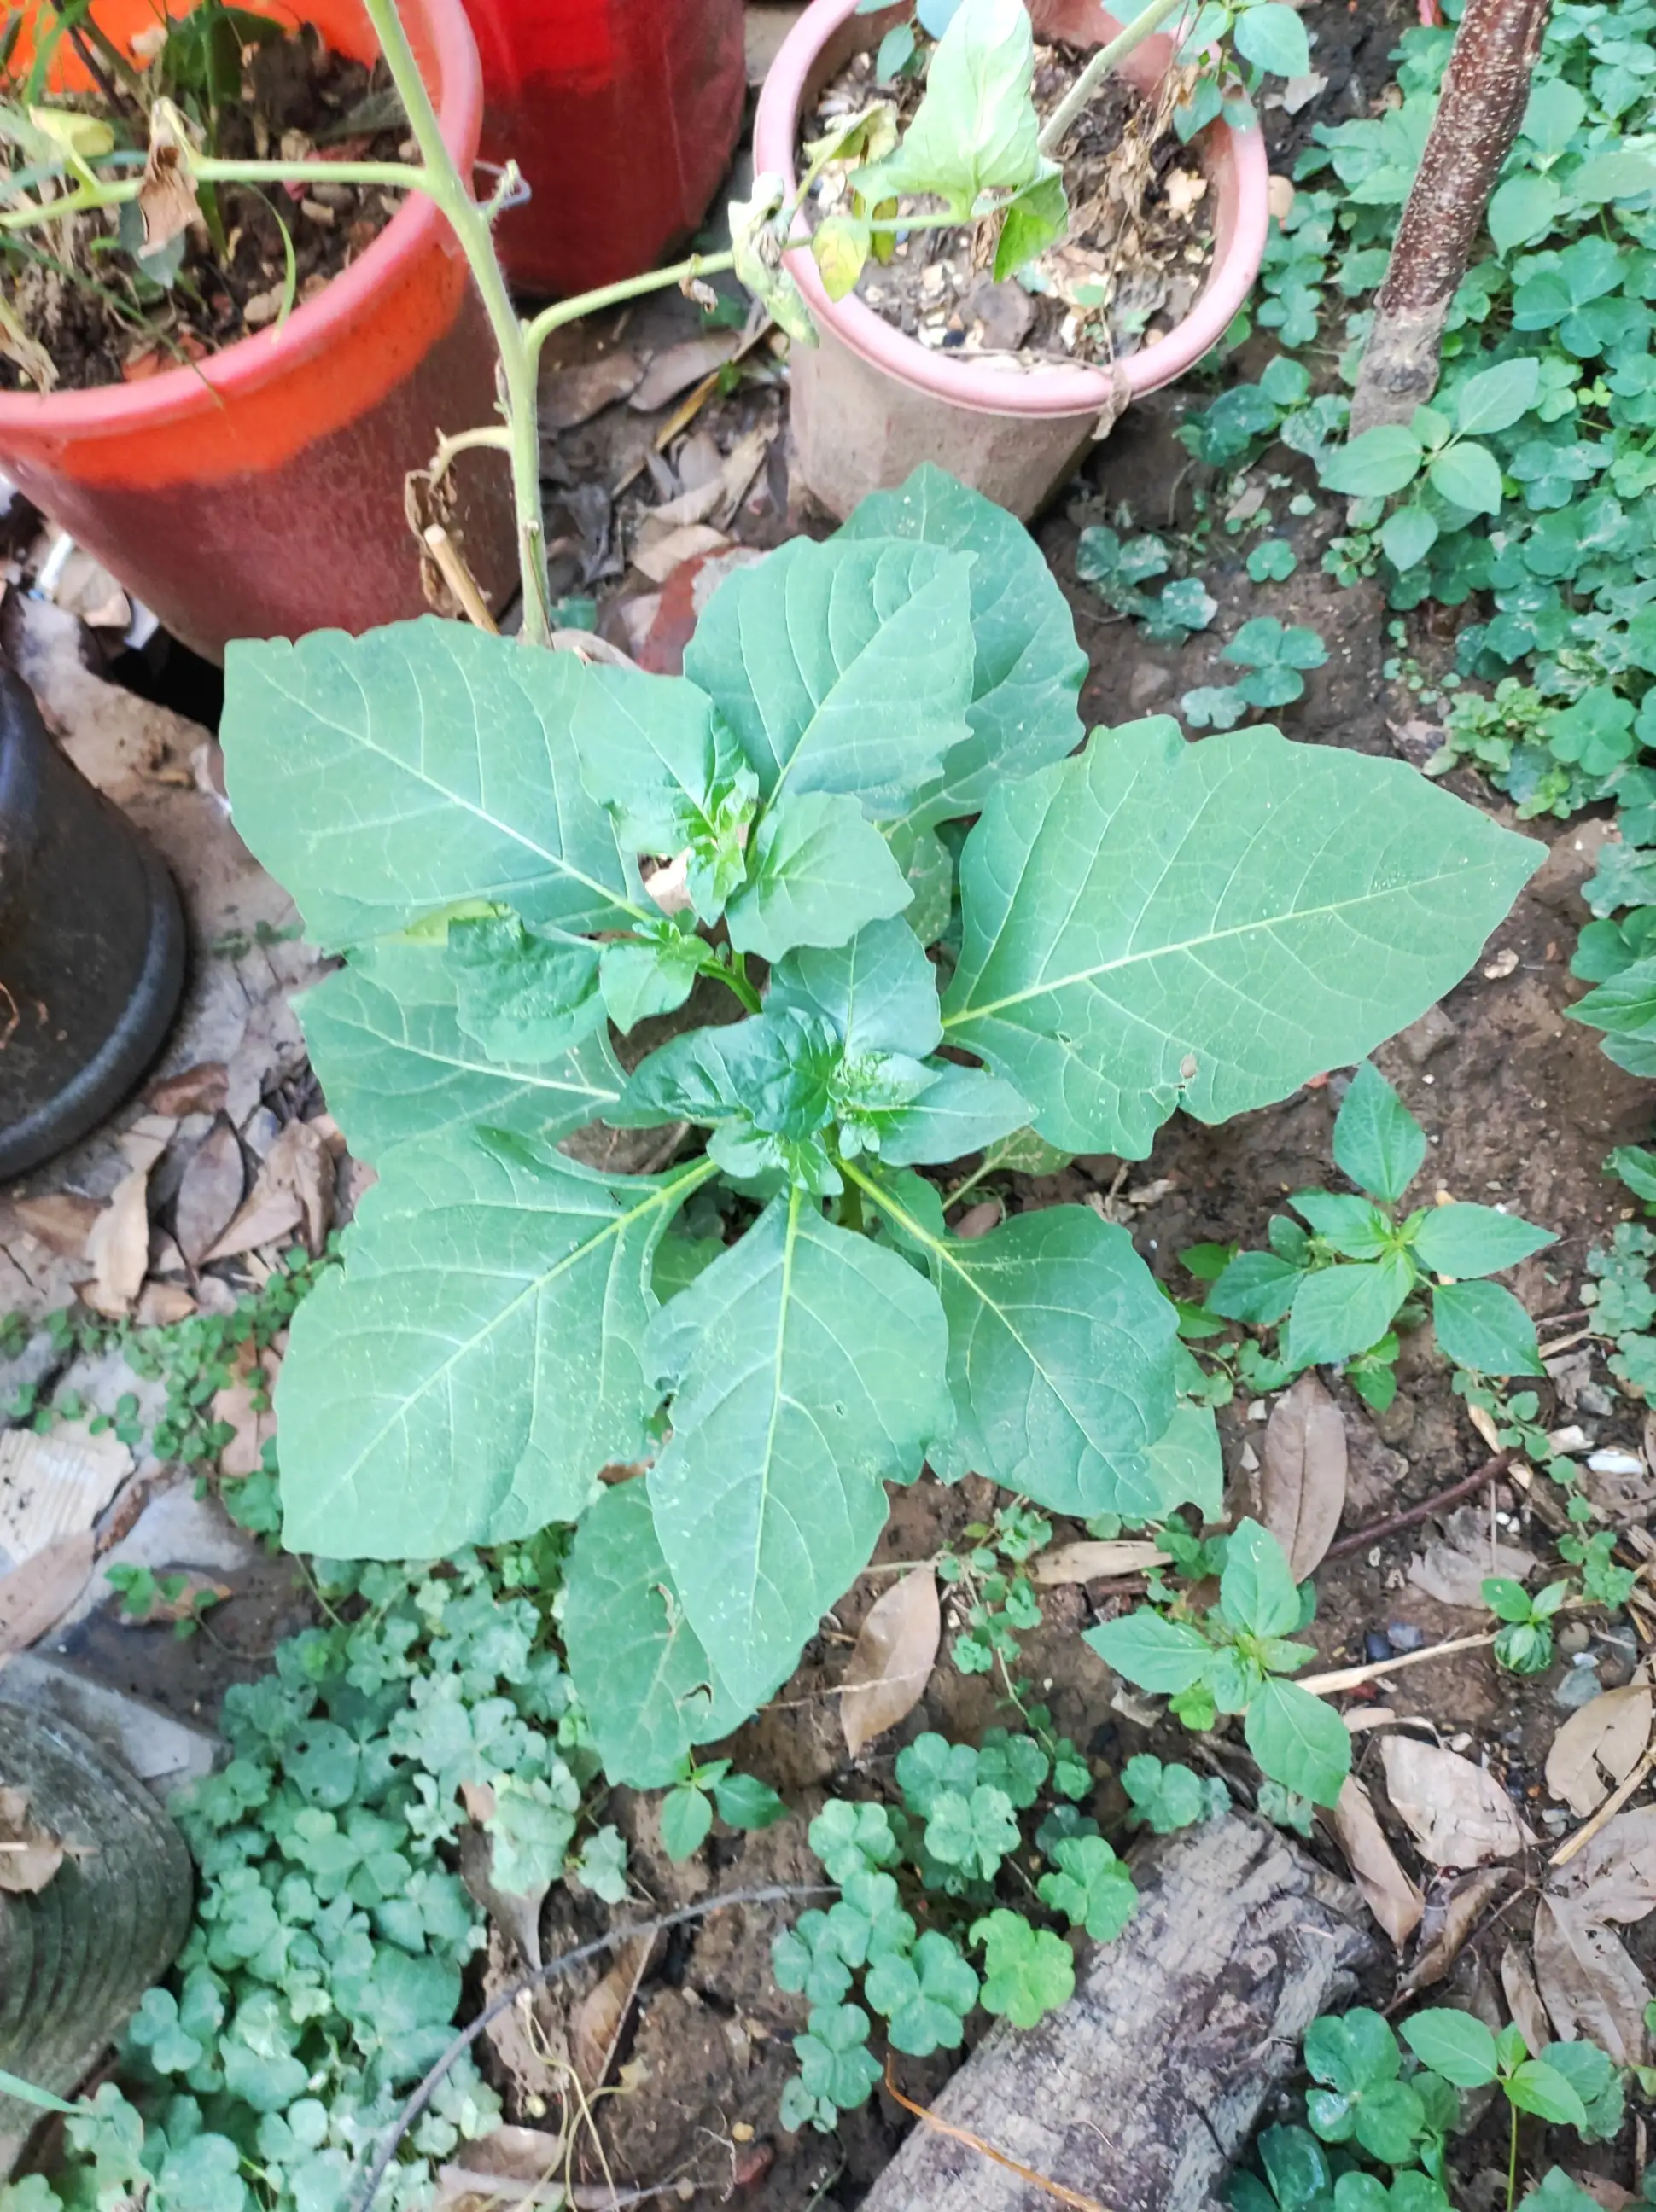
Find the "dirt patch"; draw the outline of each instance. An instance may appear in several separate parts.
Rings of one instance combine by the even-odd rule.
[[[1070,135],[1062,169],[1072,215],[1066,239],[1036,257],[1020,277],[996,283],[992,274],[995,226],[916,231],[897,241],[889,261],[869,260],[856,285],[857,296],[888,322],[928,348],[1006,357],[1031,365],[1044,361],[1105,364],[1129,354],[1184,318],[1202,287],[1212,251],[1210,190],[1196,157],[1172,135],[1170,121],[1179,82],[1170,77],[1162,98],[1148,101],[1117,77],[1102,86]],[[876,86],[871,54],[859,54],[826,89],[802,136],[814,140],[878,97],[893,97],[905,128],[922,95],[920,81],[903,76],[892,87]],[[1058,46],[1036,48],[1035,104],[1043,118],[1056,109],[1089,59],[1082,51]],[[813,192],[807,210],[819,219],[847,198],[846,173],[829,173]],[[904,200],[899,211],[919,210],[932,203]]]
[[[371,244],[403,203],[399,192],[323,180],[313,186],[218,186],[204,191],[201,211],[176,246],[159,248],[145,264],[135,253],[143,236],[136,206],[91,210],[48,227],[49,252],[16,247],[6,254],[5,298],[29,339],[44,347],[56,370],[56,390],[78,390],[139,380],[205,356],[274,324],[289,306],[309,300]],[[218,110],[209,149],[218,158],[396,161],[404,150],[406,126],[386,75],[326,49],[311,28],[242,49],[240,99]],[[149,137],[148,117],[137,98],[124,94],[119,101],[76,100],[75,106],[113,123],[119,144],[141,152]],[[0,389],[35,389],[14,358],[0,358]]]

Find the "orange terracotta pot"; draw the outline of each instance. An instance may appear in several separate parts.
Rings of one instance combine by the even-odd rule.
[[[361,256],[277,330],[259,332],[199,362],[131,384],[54,394],[0,392],[0,468],[197,651],[218,659],[232,637],[300,635],[323,625],[356,632],[424,611],[419,550],[404,515],[404,477],[429,462],[437,435],[494,419],[494,350],[487,320],[447,222],[425,197],[416,192]],[[454,156],[467,173],[477,154],[483,110],[479,63],[461,0],[402,0],[403,17]],[[475,454],[459,464],[453,531],[491,605],[502,605],[515,581],[514,541],[507,473],[497,455]],[[366,62],[378,52],[360,0],[302,0],[262,12],[314,24],[330,46]],[[155,0],[94,0],[96,19],[119,44],[155,21]],[[71,53],[61,81],[75,82]]]

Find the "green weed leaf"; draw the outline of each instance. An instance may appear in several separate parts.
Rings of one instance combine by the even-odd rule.
[[[1500,2069],[1494,2033],[1478,2018],[1459,2009],[1440,2008],[1418,2012],[1403,2023],[1402,2038],[1422,2063],[1458,2087],[1470,2090],[1494,2081]]]
[[[853,173],[852,187],[869,205],[898,195],[938,194],[958,218],[965,221],[982,191],[1019,189],[1034,181],[1040,167],[1036,114],[1030,94],[1034,64],[1032,33],[1026,10],[1020,12],[1019,0],[963,0],[930,58],[924,96],[898,149],[881,162]]]
[[[1369,1060],[1357,1068],[1336,1116],[1331,1140],[1334,1161],[1352,1181],[1376,1198],[1394,1204],[1400,1200],[1424,1162],[1428,1148],[1425,1133],[1391,1085]]]
[[[978,1976],[948,1937],[935,1929],[920,1935],[910,1958],[886,1954],[871,1964],[864,1989],[868,2003],[887,2020],[889,2039],[896,2048],[916,2057],[927,2057],[938,2049],[958,2050],[963,2039],[963,2022],[978,2001]]]
[[[1171,1621],[1148,1607],[1140,1607],[1131,1613],[1083,1632],[1083,1639],[1109,1666],[1140,1688],[1167,1695],[1188,1689],[1202,1679],[1213,1648],[1199,1630],[1188,1624]]]
[[[983,1943],[985,1953],[981,2001],[986,2012],[1006,2018],[1017,2028],[1032,2028],[1048,2012],[1067,2002],[1075,1989],[1074,1961],[1068,1945],[1049,1930],[1035,1930],[1022,1916],[998,1907],[972,1925],[971,1941]]]
[[[1333,1806],[1351,1766],[1350,1735],[1338,1713],[1327,1702],[1294,1683],[1275,1677],[1267,1680],[1247,1707],[1243,1726],[1247,1744],[1263,1771],[1293,1792],[1323,1806]]]
[[[1557,1241],[1554,1234],[1497,1209],[1470,1203],[1458,1202],[1430,1209],[1414,1241],[1414,1250],[1423,1265],[1441,1274],[1461,1278],[1476,1278],[1497,1273]]]
[[[1371,1347],[1383,1336],[1412,1286],[1415,1273],[1406,1255],[1394,1252],[1379,1261],[1328,1267],[1306,1276],[1296,1291],[1290,1310],[1285,1354],[1295,1368],[1341,1361]]]
[[[836,946],[845,943],[868,922],[897,915],[914,896],[883,837],[849,793],[793,792],[764,813],[756,836],[747,882],[731,896],[725,914],[732,945],[774,961],[797,946]]]
[[[1360,498],[1380,497],[1402,490],[1417,475],[1424,453],[1420,438],[1411,428],[1398,423],[1371,428],[1332,451],[1319,465],[1319,480],[1325,489]]]
[[[1436,1286],[1432,1292],[1433,1322],[1440,1352],[1457,1364],[1476,1372],[1492,1375],[1543,1375],[1533,1322],[1518,1299],[1505,1287],[1486,1281],[1476,1280]]]
[[[1037,1887],[1042,1899],[1075,1925],[1083,1926],[1093,1942],[1110,1942],[1121,1932],[1137,1905],[1137,1893],[1129,1873],[1100,1837],[1064,1838],[1055,1845],[1052,1854],[1058,1871],[1042,1877]]]

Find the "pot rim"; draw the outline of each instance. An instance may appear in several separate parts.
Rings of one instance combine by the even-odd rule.
[[[1266,241],[1269,222],[1269,164],[1258,124],[1239,130],[1217,121],[1204,132],[1207,166],[1235,179],[1235,216],[1229,236],[1216,249],[1208,283],[1188,315],[1170,331],[1110,368],[1039,367],[1015,373],[925,348],[887,323],[852,293],[837,303],[829,299],[809,248],[798,248],[783,258],[817,321],[866,362],[910,386],[957,406],[997,415],[1051,416],[1115,412],[1123,402],[1172,381],[1202,358],[1221,337],[1251,292]],[[859,0],[813,0],[781,46],[760,93],[752,134],[756,170],[781,174],[790,195],[796,181],[794,162],[801,104],[813,66],[831,38],[859,10]],[[1103,40],[1121,27],[1101,6],[1095,8]]]
[[[239,398],[306,361],[325,355],[347,335],[374,297],[406,275],[435,243],[460,250],[435,201],[411,187],[404,204],[365,251],[309,301],[296,304],[280,329],[253,333],[203,359],[142,380],[64,392],[0,392],[0,430],[40,435],[132,432]],[[461,0],[415,0],[425,24],[438,75],[437,112],[443,139],[463,173],[468,173],[478,150],[483,113],[481,62]],[[296,27],[310,20],[304,0],[271,6],[269,0],[253,0],[266,13],[289,17]]]

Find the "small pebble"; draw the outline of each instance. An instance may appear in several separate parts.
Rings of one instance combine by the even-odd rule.
[[[1629,1476],[1641,1474],[1645,1470],[1645,1462],[1640,1455],[1623,1449],[1610,1448],[1594,1451],[1586,1462],[1590,1470],[1598,1474]]]
[[[1564,1711],[1574,1711],[1590,1702],[1600,1693],[1601,1686],[1595,1670],[1591,1666],[1568,1668],[1554,1692],[1554,1702]]]
[[[1386,1634],[1393,1649],[1399,1653],[1411,1651],[1421,1648],[1426,1640],[1423,1630],[1412,1623],[1394,1622],[1387,1625]]]
[[[1558,1650],[1568,1656],[1585,1653],[1590,1639],[1590,1632],[1586,1624],[1580,1620],[1565,1623],[1558,1631],[1556,1640]]]

